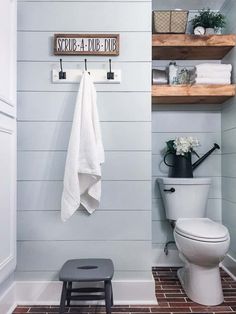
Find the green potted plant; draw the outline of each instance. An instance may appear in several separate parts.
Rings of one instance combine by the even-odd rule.
[[[207,35],[216,33],[220,33],[222,28],[225,26],[226,22],[225,16],[219,12],[216,12],[212,11],[208,8],[209,9],[205,9],[199,10],[198,14],[191,20],[195,35],[196,34],[203,35],[202,33],[204,28],[205,30],[205,34]]]

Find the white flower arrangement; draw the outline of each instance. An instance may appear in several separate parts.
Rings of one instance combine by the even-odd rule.
[[[194,148],[199,146],[200,144],[199,140],[197,138],[191,137],[176,137],[175,140],[169,140],[167,143],[167,152],[169,152],[173,153],[177,155],[185,156],[189,153],[193,153],[197,155],[197,154],[194,149]]]
[[[176,151],[176,155],[180,155],[184,156],[186,154],[190,152],[193,152],[195,147],[198,147],[200,144],[198,139],[197,138],[189,137],[177,137],[174,141],[174,142],[173,146]]]

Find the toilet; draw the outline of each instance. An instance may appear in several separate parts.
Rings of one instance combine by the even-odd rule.
[[[220,262],[223,260],[229,248],[230,240],[228,229],[220,223],[217,223],[206,217],[206,208],[211,179],[207,178],[159,178],[158,181],[166,213],[166,218],[175,226],[174,231],[174,236],[181,260],[184,262],[184,267],[178,270],[178,277],[185,292],[192,301],[205,305],[217,305],[223,303],[223,295],[219,267]]]

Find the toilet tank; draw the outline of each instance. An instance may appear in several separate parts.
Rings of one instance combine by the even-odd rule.
[[[162,197],[165,209],[166,214],[166,218],[170,220],[176,220],[179,218],[202,218],[206,216],[206,209],[209,191],[211,180],[210,178],[169,178],[165,177],[157,179]]]

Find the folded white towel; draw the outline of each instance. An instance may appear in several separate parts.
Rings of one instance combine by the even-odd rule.
[[[232,70],[232,65],[230,64],[225,64],[209,63],[204,63],[202,64],[196,65],[195,67],[197,71],[226,71],[231,72]]]
[[[220,78],[196,78],[195,81],[196,84],[211,84],[215,85],[220,84],[231,84],[231,80],[230,79]]]
[[[80,85],[79,92],[77,97],[74,115],[65,168],[64,181],[64,186],[61,203],[61,217],[64,222],[71,217],[81,204],[90,214],[99,206],[101,193],[101,165],[104,161],[104,152],[101,135],[96,99],[96,91],[90,75],[86,72],[84,72]]]
[[[196,77],[199,78],[219,78],[228,80],[231,79],[231,72],[219,71],[220,72],[211,71],[207,71],[205,72],[196,72]]]

